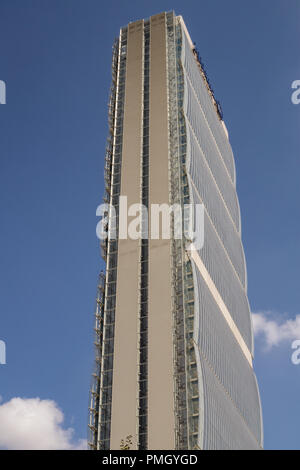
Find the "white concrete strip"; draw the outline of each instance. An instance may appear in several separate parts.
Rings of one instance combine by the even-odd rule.
[[[207,285],[213,297],[225,319],[234,336],[235,337],[251,367],[253,367],[252,356],[240,332],[230,314],[225,304],[207,270],[196,249],[192,246],[190,253],[190,255],[195,263]]]

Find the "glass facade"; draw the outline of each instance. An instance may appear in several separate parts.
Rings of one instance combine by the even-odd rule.
[[[182,107],[184,115],[187,147],[185,167],[189,184],[189,193],[194,205],[203,203],[205,207],[204,232],[204,245],[198,254],[250,353],[253,354],[253,336],[250,310],[247,295],[247,279],[244,253],[241,240],[240,210],[235,185],[235,164],[230,144],[217,109],[217,105],[197,51],[192,46],[183,27],[181,25],[181,54],[179,60],[182,67],[184,79],[183,103]],[[257,449],[263,446],[261,407],[255,374],[228,322],[225,318],[211,289],[196,263],[192,260],[193,267],[194,305],[194,340],[197,365],[199,400],[198,440],[197,445],[200,449]]]

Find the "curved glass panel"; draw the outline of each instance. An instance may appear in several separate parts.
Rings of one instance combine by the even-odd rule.
[[[239,412],[256,438],[258,442],[261,442],[261,425],[260,404],[255,376],[252,369],[219,309],[199,271],[196,268],[197,286],[199,302],[199,326],[198,337],[195,339],[201,353],[206,359],[208,363],[213,369],[219,381],[231,398]]]
[[[195,189],[204,204],[217,232],[226,251],[243,286],[246,287],[246,282],[244,258],[243,250],[240,236],[233,224],[209,169],[205,163],[205,159],[193,133],[189,130],[189,126],[187,126],[188,147],[190,152],[189,164],[187,170],[191,177]]]
[[[223,128],[201,69],[183,29],[182,30],[182,51],[181,56],[184,79],[184,96],[183,107],[186,131],[186,168],[190,198],[194,205],[194,219],[196,215],[196,204],[204,203],[204,245],[198,252],[200,259],[195,263],[191,254],[193,273],[194,299],[194,325],[193,336],[198,377],[198,446],[203,449],[258,449],[262,447],[263,438],[261,404],[256,380],[251,361],[251,354],[247,355],[246,347],[253,355],[253,335],[250,309],[247,294],[247,278],[245,260],[240,231],[240,211],[235,186],[235,164],[230,144]],[[214,287],[206,274],[213,280]]]
[[[218,148],[231,179],[234,184],[235,182],[235,168],[233,153],[227,137],[213,105],[205,84],[201,78],[195,58],[184,33],[183,34],[183,67],[191,82],[203,110],[210,129],[218,147]]]

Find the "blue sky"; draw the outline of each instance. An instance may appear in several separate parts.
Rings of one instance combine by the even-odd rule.
[[[78,446],[79,439],[86,438],[88,391],[93,364],[93,316],[98,272],[102,266],[95,230],[97,221],[95,212],[103,193],[103,160],[107,131],[107,106],[110,81],[111,51],[113,40],[123,24],[166,10],[173,10],[182,15],[203,59],[217,98],[221,101],[236,161],[238,193],[241,205],[243,236],[248,268],[249,299],[253,312],[258,312],[265,321],[257,338],[255,364],[262,398],[266,449],[300,449],[298,422],[300,414],[300,367],[291,363],[291,343],[298,333],[296,321],[289,330],[286,321],[298,319],[300,301],[299,142],[300,107],[291,103],[291,82],[300,79],[299,47],[300,23],[300,4],[298,0],[235,0],[185,1],[125,1],[103,2],[96,0],[0,0],[0,78],[7,84],[7,105],[0,105],[0,338],[7,344],[7,365],[0,365],[0,390],[3,406],[13,398],[32,399],[39,397],[49,413],[55,408],[54,432],[73,428],[73,434],[63,435],[69,446]],[[42,400],[54,400],[64,415],[64,423],[57,409]],[[275,333],[266,347],[266,338],[275,328]],[[2,441],[0,424],[0,447],[9,445]]]

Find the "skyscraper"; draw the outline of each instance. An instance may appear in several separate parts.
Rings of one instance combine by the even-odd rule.
[[[259,393],[253,367],[253,334],[247,292],[247,276],[241,236],[240,212],[236,189],[235,164],[220,105],[216,100],[199,54],[190,38],[182,17],[171,12],[156,15],[147,20],[136,21],[122,28],[113,48],[112,85],[109,106],[109,137],[106,151],[105,172],[108,229],[113,223],[120,232],[121,196],[126,196],[128,207],[141,202],[148,210],[155,205],[204,206],[204,244],[200,247],[193,246],[186,237],[174,237],[175,218],[170,218],[171,234],[169,238],[150,236],[146,228],[151,225],[150,215],[141,219],[143,236],[139,238],[110,235],[100,243],[107,270],[100,276],[96,313],[96,365],[91,392],[89,445],[91,449],[119,449],[121,442],[131,435],[131,449],[258,449],[262,447],[262,419]]]

